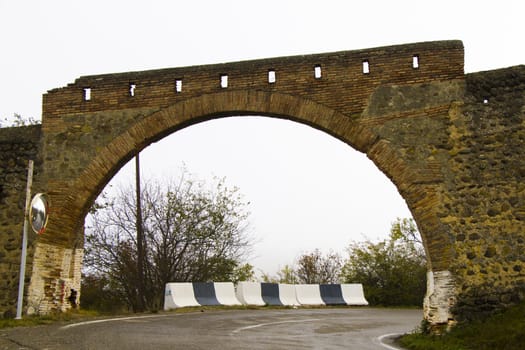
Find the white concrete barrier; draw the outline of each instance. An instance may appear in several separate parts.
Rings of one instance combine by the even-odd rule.
[[[218,300],[219,304],[224,305],[230,306],[237,305],[241,305],[235,294],[235,290],[234,286],[232,282],[215,282],[214,285],[217,300]]]
[[[285,306],[298,306],[299,302],[297,301],[295,285],[289,284],[279,284],[279,297],[281,301],[281,303]]]
[[[297,301],[302,305],[325,305],[321,297],[319,285],[317,284],[299,284],[295,285]]]
[[[207,289],[204,297],[216,299],[214,305],[218,304],[223,305],[251,305],[262,306],[266,305],[262,295],[261,283],[255,282],[238,282],[236,291],[232,282],[215,282],[210,293]],[[281,303],[286,306],[309,305],[325,305],[319,284],[301,284],[297,285],[285,284],[278,284],[278,297]],[[196,287],[192,282],[166,283],[164,307],[164,310],[185,307],[190,307],[201,306],[198,301],[195,294],[195,287],[198,291],[204,288],[196,288],[203,283],[196,283]],[[348,305],[369,305],[364,296],[362,284],[340,284],[343,301]],[[327,297],[334,297],[331,292]]]
[[[190,282],[181,282],[177,283],[166,283],[165,293],[164,310],[167,310],[175,308],[195,306],[200,306],[195,297],[193,288],[193,284]]]
[[[365,298],[362,284],[341,284],[342,295],[347,305],[351,305],[364,306],[369,304]]]
[[[262,298],[261,284],[257,282],[238,282],[236,289],[236,294],[237,298],[241,303],[245,305],[250,305],[263,306],[266,304]]]

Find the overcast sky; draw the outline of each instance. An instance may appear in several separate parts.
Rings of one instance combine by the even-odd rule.
[[[245,0],[233,1],[209,0],[164,1],[102,0],[80,1],[0,0],[0,119],[16,114],[41,119],[41,95],[51,89],[67,85],[80,76],[98,74],[227,62],[252,59],[358,49],[423,41],[461,39],[465,45],[465,72],[495,69],[525,63],[523,0],[509,1],[372,1]],[[175,177],[182,163],[198,177],[225,176],[230,184],[238,186],[251,205],[253,233],[257,240],[251,262],[256,268],[273,274],[286,264],[290,264],[302,253],[316,249],[341,251],[353,240],[386,238],[391,222],[397,217],[409,217],[410,213],[395,187],[366,157],[328,135],[303,125],[276,119],[246,117],[222,119],[195,125],[173,134],[145,150],[141,158],[145,176]],[[116,182],[129,181],[133,173],[128,166],[117,177]]]

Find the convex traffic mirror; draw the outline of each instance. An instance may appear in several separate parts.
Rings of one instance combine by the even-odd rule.
[[[47,194],[41,193],[37,193],[33,198],[31,202],[30,212],[29,214],[30,218],[31,226],[34,232],[38,234],[42,234],[45,230],[47,224],[49,211],[49,202]]]

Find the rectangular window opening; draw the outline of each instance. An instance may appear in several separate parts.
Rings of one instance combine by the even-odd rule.
[[[268,83],[272,84],[276,82],[276,73],[274,69],[270,69],[268,72]]]
[[[182,91],[182,79],[176,79],[175,82],[175,90],[177,93],[181,93]]]
[[[92,96],[91,97],[92,89],[90,87],[86,87],[84,88],[83,89],[83,100],[86,101],[90,101]]]
[[[419,55],[413,55],[412,60],[412,68],[414,69],[418,69],[419,67]]]
[[[224,74],[222,76],[221,74],[220,80],[220,84],[221,88],[227,88],[228,86],[228,75]]]
[[[368,74],[370,73],[370,69],[369,62],[368,60],[363,60],[362,64],[362,68],[363,74]]]
[[[315,79],[320,79],[322,76],[321,66],[320,65],[316,65],[314,68],[314,75]]]
[[[137,85],[133,83],[130,83],[129,86],[129,96],[134,97],[136,93],[136,91]]]

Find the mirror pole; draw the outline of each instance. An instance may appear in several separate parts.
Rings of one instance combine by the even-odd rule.
[[[144,271],[144,230],[142,214],[141,196],[140,163],[139,153],[135,156],[136,162],[136,228],[137,232],[136,236],[137,242],[137,276],[138,282],[137,311],[140,312],[145,312],[145,294]]]
[[[29,212],[31,197],[31,190],[33,174],[33,160],[29,160],[28,167],[28,171],[26,191],[26,199],[24,217],[22,248],[21,259],[20,272],[19,285],[17,306],[17,310],[15,319],[22,319],[22,311],[24,290],[25,274],[26,263],[27,247],[28,234],[29,218]]]

